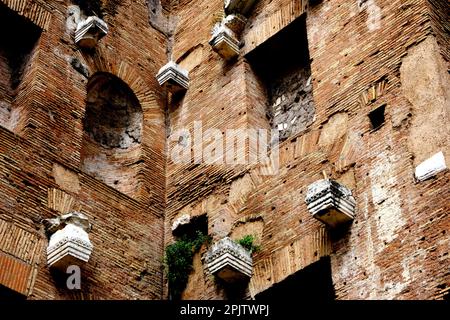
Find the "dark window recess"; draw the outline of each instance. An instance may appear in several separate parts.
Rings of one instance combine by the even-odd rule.
[[[0,2],[0,28],[1,32],[0,41],[0,124],[5,124],[9,123],[10,115],[18,88],[23,79],[26,68],[33,50],[41,34],[41,29],[25,18],[19,15],[4,4]]]
[[[332,281],[331,265],[329,257],[322,258],[318,261],[295,273],[284,280],[274,285],[268,289],[254,296],[256,300],[279,301],[293,300],[298,301],[312,300],[317,301],[330,301],[335,299],[335,293]]]
[[[246,57],[256,75],[262,80],[267,92],[267,117],[273,129],[278,130],[280,136],[280,140],[284,140],[307,129],[313,121],[315,112],[313,97],[311,71],[305,17],[303,16],[298,18],[275,35],[249,53]]]
[[[208,221],[207,216],[208,215],[204,214],[202,215],[193,217],[188,224],[182,225],[179,226],[173,233],[174,236],[177,237],[185,236],[189,239],[194,239],[196,236],[196,232],[200,232],[204,235],[208,235]]]
[[[383,125],[385,121],[385,109],[386,105],[385,104],[378,107],[369,113],[369,116],[368,114],[371,123],[372,129],[377,129]]]
[[[2,285],[0,285],[0,301],[14,301],[25,300],[26,298],[25,296]]]

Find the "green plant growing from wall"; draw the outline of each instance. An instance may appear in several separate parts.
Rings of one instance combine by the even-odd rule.
[[[181,295],[187,284],[190,272],[192,271],[193,258],[194,254],[198,251],[205,242],[209,243],[211,239],[208,235],[206,235],[199,231],[197,231],[193,236],[189,237],[186,235],[183,236],[174,243],[170,245],[166,248],[164,260],[165,261],[166,271],[169,283],[169,291],[172,299],[180,299]]]
[[[252,254],[257,252],[262,248],[258,245],[255,245],[255,237],[252,235],[246,235],[243,237],[235,241],[247,250]]]

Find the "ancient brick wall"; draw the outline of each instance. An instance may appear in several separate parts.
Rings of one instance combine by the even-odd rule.
[[[75,44],[73,38],[74,16],[68,12],[75,1],[6,1],[1,1],[18,14],[28,19],[42,30],[27,73],[24,77],[14,103],[20,114],[20,120],[12,132],[0,127],[0,188],[1,192],[0,211],[1,231],[0,250],[3,261],[16,261],[27,268],[15,282],[6,284],[0,276],[1,283],[33,299],[160,299],[162,271],[160,260],[163,254],[163,226],[165,177],[165,129],[163,96],[154,76],[165,61],[166,36],[149,26],[146,1],[134,1],[125,6],[116,1],[103,1],[104,7],[103,17],[109,27],[109,32],[92,52],[80,50]],[[109,74],[123,81],[136,98],[141,110],[142,139],[139,156],[110,174],[121,180],[119,191],[94,177],[96,173],[84,169],[81,162],[84,125],[88,80],[98,72]],[[94,249],[91,259],[82,272],[82,291],[69,291],[57,275],[50,272],[46,260],[47,237],[41,220],[54,217],[72,210],[80,210],[87,215],[93,226],[90,236]],[[138,173],[124,179],[120,178],[134,165],[140,165]],[[11,268],[6,276],[17,273]]]
[[[209,232],[215,240],[227,235],[235,239],[249,233],[255,235],[263,248],[254,257],[254,273],[245,296],[254,296],[318,260],[322,256],[330,256],[335,295],[339,299],[420,299],[441,298],[448,290],[449,276],[445,269],[448,259],[448,241],[446,235],[448,227],[448,170],[435,178],[420,183],[414,180],[414,167],[441,150],[448,156],[448,130],[442,130],[448,117],[448,75],[445,62],[433,35],[436,28],[427,1],[380,1],[320,1],[314,5],[292,1],[259,1],[253,10],[243,36],[244,45],[238,60],[226,63],[207,46],[210,27],[205,22],[220,15],[221,1],[209,1],[207,5],[180,7],[174,14],[178,20],[174,41],[173,59],[191,66],[191,87],[181,101],[170,105],[170,128],[192,128],[193,122],[202,120],[204,128],[250,127],[267,128],[269,124],[265,119],[268,93],[262,80],[248,64],[245,57],[302,14],[306,14],[306,28],[310,58],[315,117],[308,130],[295,134],[280,145],[280,171],[272,176],[266,176],[267,169],[260,166],[233,167],[237,172],[221,176],[216,174],[231,170],[231,166],[211,165],[184,166],[172,163],[169,156],[167,169],[168,207],[166,214],[166,243],[174,241],[170,231],[171,223],[182,214],[199,215],[207,213]],[[307,186],[322,177],[323,171],[352,190],[357,200],[356,221],[343,233],[332,232],[310,216],[304,201]],[[204,249],[194,259],[194,270],[184,294],[185,298],[207,299],[227,296],[223,286],[214,282],[202,260]],[[381,125],[375,128],[368,115],[382,105],[384,109]],[[426,107],[424,98],[434,102]],[[182,189],[185,197],[178,196]]]
[[[448,22],[450,18],[450,13],[448,9],[448,3],[445,3],[445,1],[433,0],[428,1],[429,10],[429,14],[431,19],[433,30],[440,47],[442,53],[447,62],[450,61],[450,50],[449,35]]]

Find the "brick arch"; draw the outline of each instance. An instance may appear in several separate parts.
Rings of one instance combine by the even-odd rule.
[[[94,55],[81,54],[89,67],[92,74],[100,72],[104,72],[109,73],[119,78],[127,84],[137,97],[143,109],[144,110],[157,106],[154,92],[148,89],[148,86],[140,76],[138,71],[125,61],[119,61],[109,56],[104,49],[98,46],[97,51]]]
[[[139,71],[126,61],[123,61],[112,55],[100,44],[96,49],[95,53],[86,53],[80,50],[74,54],[88,69],[91,76],[100,73],[108,73],[118,78],[122,81],[129,87],[136,97],[142,109],[143,116],[142,137],[141,145],[142,147],[142,152],[141,156],[142,164],[136,175],[136,179],[138,187],[138,191],[131,196],[138,200],[144,200],[154,195],[154,188],[151,182],[153,176],[160,177],[162,173],[151,170],[149,164],[160,161],[156,155],[161,151],[161,139],[155,139],[161,132],[160,128],[165,125],[164,118],[164,112],[161,107],[156,93],[150,89],[153,84],[147,82],[140,76]]]
[[[135,94],[127,84],[119,78],[109,72],[97,72],[91,76],[87,86],[85,112],[83,119],[83,133],[81,149],[81,170],[115,189],[134,198],[140,198],[145,190],[142,177],[144,168],[142,144],[143,124],[143,111]]]
[[[52,16],[51,13],[51,9],[49,4],[45,2],[41,3],[29,0],[0,0],[0,2],[4,3],[7,7],[28,19],[43,30],[47,31],[50,25]]]
[[[106,50],[100,46],[96,50],[95,54],[86,54],[81,51],[76,52],[77,57],[88,66],[91,75],[101,72],[109,73],[124,81],[135,94],[142,108],[144,117],[143,138],[143,143],[149,143],[149,137],[147,133],[152,131],[150,125],[155,124],[155,117],[151,114],[156,114],[160,112],[160,107],[157,101],[155,92],[149,89],[150,85],[145,82],[139,74],[139,71],[125,61],[121,61],[115,58],[110,56]]]

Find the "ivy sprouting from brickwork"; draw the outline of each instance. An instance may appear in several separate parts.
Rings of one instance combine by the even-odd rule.
[[[202,245],[207,242],[210,243],[210,237],[197,230],[194,236],[190,236],[184,235],[174,243],[168,246],[165,253],[165,259],[166,271],[169,283],[169,290],[171,299],[177,300],[180,299],[181,295],[187,284],[189,275],[193,268],[192,266],[194,254],[199,251]]]

